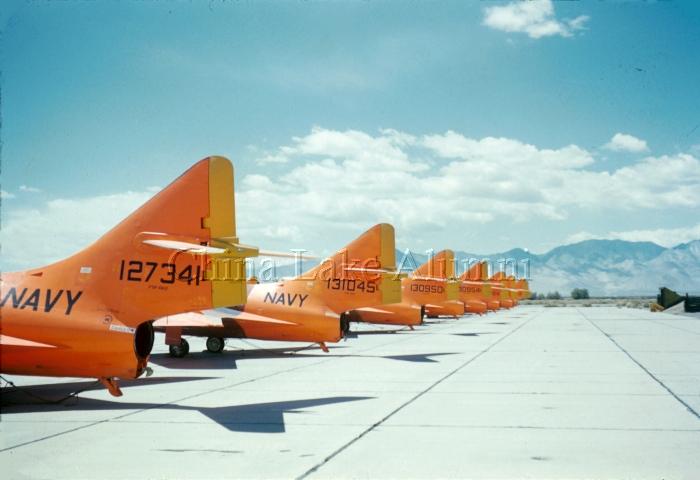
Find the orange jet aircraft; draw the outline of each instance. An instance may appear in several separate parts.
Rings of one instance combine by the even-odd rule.
[[[440,316],[446,316],[459,317],[465,313],[465,307],[463,302],[459,298],[459,283],[456,279],[455,272],[455,263],[454,252],[451,250],[443,250],[435,255],[413,272],[412,278],[414,279],[423,277],[431,279],[435,278],[445,283],[445,288],[451,290],[444,301],[435,301],[425,304],[425,313],[430,318],[434,318]]]
[[[471,266],[461,277],[462,280],[468,282],[466,285],[462,285],[460,290],[462,294],[461,298],[466,299],[473,299],[471,288],[478,290],[480,286],[481,297],[476,299],[476,301],[483,301],[486,305],[487,310],[496,311],[502,307],[500,302],[501,292],[493,289],[500,286],[498,283],[489,281],[488,271],[489,267],[487,261],[481,261]],[[476,303],[469,303],[473,305],[471,308],[475,310],[479,310],[482,308]],[[468,304],[465,304],[465,308],[469,309]],[[461,291],[464,287],[464,292]]]
[[[379,306],[360,308],[349,313],[350,321],[380,324],[414,326],[422,324],[425,315],[434,316],[442,315],[457,316],[464,314],[463,304],[457,301],[458,295],[458,283],[453,279],[454,273],[454,261],[447,261],[450,255],[453,259],[453,252],[448,249],[437,254],[415,270],[412,274],[401,279],[402,299],[401,303]]]
[[[189,353],[189,345],[182,335],[207,337],[206,347],[211,352],[222,352],[225,338],[249,338],[263,340],[308,342],[318,343],[324,351],[328,351],[325,342],[338,342],[349,329],[348,311],[359,307],[399,302],[401,298],[401,282],[393,273],[396,268],[394,230],[390,224],[378,224],[367,231],[343,249],[299,277],[274,283],[251,284],[246,305],[236,306],[235,298],[228,304],[234,307],[165,317],[155,322],[156,331],[165,332],[171,356],[181,357]]]
[[[530,294],[527,280],[523,279],[518,280],[513,276],[506,276],[504,272],[497,272],[492,278],[492,280],[498,282],[508,293],[510,299],[513,303],[513,306],[517,305],[519,300],[524,298],[528,298]]]
[[[507,277],[504,272],[496,272],[489,280],[492,286],[493,291],[497,294],[502,308],[513,308],[517,303],[513,289],[510,288],[508,284]]]
[[[479,262],[474,265],[462,274],[460,278],[459,295],[459,299],[464,303],[465,311],[469,313],[485,314],[489,309],[499,309],[499,304],[490,300],[492,296],[491,285],[483,280],[487,277],[482,273],[487,264]],[[489,308],[489,302],[491,302],[491,308]]]
[[[239,245],[235,230],[233,168],[229,160],[222,157],[209,157],[199,162],[89,247],[65,260],[44,267],[21,272],[3,273],[0,285],[0,364],[1,372],[22,375],[85,377],[97,378],[115,397],[121,395],[117,379],[139,377],[146,369],[154,338],[152,320],[170,314],[217,307],[234,303],[242,304],[246,301],[245,258],[257,255],[257,248]]]
[[[529,282],[524,278],[516,281],[515,287],[518,291],[519,299],[529,299],[533,293],[529,289]]]

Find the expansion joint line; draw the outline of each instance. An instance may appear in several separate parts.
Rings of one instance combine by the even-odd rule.
[[[281,370],[260,376],[236,382],[209,390],[193,394],[166,402],[155,404],[126,413],[93,422],[48,435],[39,438],[3,448],[0,448],[0,453],[35,444],[44,441],[99,425],[120,420],[132,416],[152,410],[166,407],[203,396],[252,383],[299,370],[308,368],[346,357],[340,356],[324,358],[320,361]],[[415,337],[408,335],[401,338],[367,348],[359,350],[358,353],[368,351],[404,341],[407,341]]]
[[[423,396],[427,393],[489,351],[497,345],[536,318],[542,311],[541,309],[529,319],[518,326],[463,363],[415,395],[385,416],[333,452],[317,464],[296,478],[296,480],[301,480],[306,478],[317,471],[338,455],[388,420],[393,416]]]
[[[601,333],[606,337],[623,353],[656,382],[672,396],[676,400],[680,403],[694,416],[700,421],[700,414],[687,403],[678,395],[674,392],[664,383],[635,358],[614,339],[611,335],[606,332],[590,319],[581,311],[577,308],[578,313],[582,316]]]

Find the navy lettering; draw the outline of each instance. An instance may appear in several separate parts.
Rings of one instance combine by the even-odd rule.
[[[18,308],[21,303],[24,296],[26,294],[27,288],[24,288],[18,299],[17,294],[15,287],[11,287],[10,289],[0,303],[0,307],[4,306],[8,299],[12,296],[12,304],[13,308]]]
[[[305,300],[308,298],[309,294],[304,294],[306,295],[299,295],[300,300],[299,307],[302,307]]]
[[[51,289],[47,289],[46,297],[45,302],[44,308],[44,312],[50,312],[54,307],[63,294],[63,289],[59,290],[56,296],[52,298],[52,293]]]
[[[75,297],[73,297],[70,290],[66,291],[67,296],[67,300],[68,304],[65,313],[66,315],[70,315],[70,313],[73,307],[78,300],[81,296],[83,292],[82,291],[78,291]]]
[[[0,306],[4,306],[12,298],[12,307],[18,309],[23,309],[30,308],[34,311],[38,311],[41,305],[44,313],[51,312],[62,298],[65,291],[65,296],[67,304],[65,311],[65,315],[69,315],[77,302],[82,295],[83,291],[79,291],[74,294],[69,290],[60,289],[54,294],[51,289],[46,289],[45,294],[43,289],[36,288],[25,298],[28,289],[24,288],[18,297],[16,288],[12,287],[5,295],[0,304]],[[42,302],[42,295],[46,295]]]
[[[33,311],[36,311],[38,307],[41,290],[37,288],[32,293],[26,300],[20,309],[24,309],[31,306]]]

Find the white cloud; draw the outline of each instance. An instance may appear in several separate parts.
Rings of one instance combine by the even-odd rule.
[[[593,234],[589,232],[583,231],[572,235],[567,238],[566,243],[575,243],[586,240],[593,239],[614,239],[639,242],[644,241],[652,242],[665,247],[672,247],[682,243],[700,239],[700,223],[693,226],[676,228],[643,229],[639,230],[619,231],[613,231],[600,235]]]
[[[421,238],[427,230],[456,238],[460,233],[490,222],[520,222],[539,219],[564,220],[579,209],[612,212],[700,206],[700,163],[696,157],[686,154],[647,158],[613,172],[589,169],[595,162],[594,154],[576,145],[568,145],[558,148],[542,148],[513,139],[488,137],[476,140],[455,132],[417,136],[393,130],[383,130],[374,135],[354,130],[340,131],[314,127],[308,135],[293,138],[290,143],[277,149],[294,167],[275,177],[257,174],[245,176],[237,192],[237,215],[240,236],[248,241],[279,241],[275,248],[285,248],[291,242],[304,241],[326,246],[329,238],[350,239],[352,234],[379,221],[391,222],[405,238]],[[269,227],[282,224],[298,226],[295,232],[277,231]]]
[[[584,29],[584,25],[590,17],[582,15],[570,20],[561,21],[556,18],[553,4],[551,0],[533,0],[529,1],[515,1],[503,6],[485,7],[483,24],[491,28],[508,32],[525,33],[532,38],[538,38],[557,35],[569,38],[576,31]]]
[[[604,148],[614,151],[620,151],[635,152],[635,153],[648,151],[647,142],[632,135],[620,133],[616,133],[609,142],[604,145]]]
[[[4,199],[2,200],[8,199],[12,199],[16,197],[15,194],[12,193],[4,190],[0,190],[0,199]]]
[[[19,188],[20,191],[30,193],[37,193],[41,192],[41,189],[25,185],[20,185]]]
[[[468,184],[472,193],[479,193],[482,199],[493,197],[494,206],[505,202],[511,210],[515,201],[540,209],[539,214],[552,218],[565,218],[569,210],[576,207],[618,209],[662,208],[674,206],[691,207],[700,205],[700,161],[688,154],[647,158],[629,166],[612,171],[596,171],[584,169],[595,161],[592,154],[574,144],[556,150],[542,149],[512,139],[487,137],[480,140],[470,139],[452,131],[442,135],[425,136],[424,144],[443,157],[457,159],[443,169],[453,179],[462,178],[462,184]]]
[[[125,192],[85,198],[55,199],[47,202],[38,208],[22,208],[4,211],[1,235],[3,270],[39,267],[64,258],[86,247],[149,199],[154,193],[151,188],[144,192]]]
[[[471,138],[451,130],[441,134],[416,135],[389,129],[371,133],[354,130],[340,131],[314,127],[308,134],[296,137],[275,149],[275,155],[283,155],[289,162],[283,171],[259,167],[256,172],[237,177],[236,202],[238,235],[243,242],[274,250],[302,247],[321,255],[339,247],[376,222],[390,222],[396,227],[397,234],[412,248],[468,248],[461,245],[468,238],[480,237],[483,244],[483,231],[506,233],[515,222],[531,222],[532,228],[543,228],[547,221],[570,222],[558,225],[574,225],[579,213],[595,214],[602,211],[608,217],[641,211],[700,207],[700,160],[689,153],[645,158],[617,170],[603,171],[595,168],[596,154],[574,144],[548,149],[509,138]],[[2,260],[5,267],[28,268],[62,258],[88,245],[151,196],[153,189],[141,192],[126,192],[89,198],[57,199],[45,202],[38,208],[3,208]],[[433,245],[435,241],[455,243],[451,245]]]
[[[592,164],[594,160],[590,153],[575,145],[570,145],[557,150],[543,149],[513,139],[488,137],[479,140],[468,138],[451,130],[443,135],[430,135],[423,137],[423,145],[433,150],[440,156],[446,158],[455,158],[474,161],[490,161],[497,160],[500,166],[511,164],[517,165],[537,163],[538,167],[573,168],[583,167]]]

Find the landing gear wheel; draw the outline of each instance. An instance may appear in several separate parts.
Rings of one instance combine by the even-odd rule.
[[[221,353],[225,346],[225,342],[223,338],[219,337],[208,337],[206,343],[206,347],[209,352],[214,353]]]
[[[181,339],[180,345],[169,345],[169,352],[170,356],[177,358],[181,358],[185,356],[189,353],[189,344],[185,339]]]

